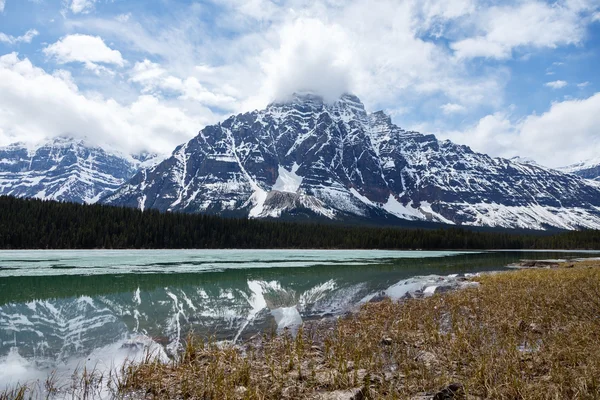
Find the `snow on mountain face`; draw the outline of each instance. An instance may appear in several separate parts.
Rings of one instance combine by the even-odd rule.
[[[492,158],[448,141],[439,141],[434,136],[401,130],[382,111],[368,114],[357,97],[346,94],[333,104],[324,103],[319,96],[297,94],[291,102],[270,104],[265,110],[232,116],[220,124],[206,127],[193,139],[177,148],[170,158],[152,168],[144,170],[103,201],[109,204],[187,212],[209,212],[233,215],[245,215],[253,218],[307,215],[319,215],[333,220],[350,217],[425,220],[454,224],[533,228],[557,227],[569,229],[580,227],[600,227],[600,188],[576,177],[533,165]]]
[[[587,179],[595,180],[600,182],[600,157],[588,160],[568,166],[557,169],[562,172],[567,173],[573,174],[581,177]]]
[[[51,140],[34,149],[28,149],[24,144],[16,143],[0,149],[0,194],[7,195],[82,203],[92,203],[116,189],[129,179],[144,165],[152,166],[156,156],[151,154],[132,156],[110,153],[100,147],[90,146],[80,140],[61,137]]]
[[[534,160],[534,159],[526,157],[525,157],[516,156],[511,158],[508,160],[514,163],[518,163],[526,165],[530,165],[544,168]]]

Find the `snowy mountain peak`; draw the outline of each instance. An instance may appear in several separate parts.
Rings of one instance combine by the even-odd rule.
[[[391,116],[387,115],[383,110],[379,110],[370,114],[369,116],[372,125],[387,126],[391,126],[392,124]]]
[[[536,166],[541,167],[541,165],[537,163],[534,159],[526,157],[516,156],[511,158],[510,157],[510,161],[514,163],[519,163],[519,164]]]
[[[16,143],[0,148],[0,194],[21,197],[30,197],[82,203],[94,203],[101,197],[114,190],[130,178],[146,163],[153,165],[156,156],[147,154],[137,157],[109,151],[89,143],[86,139],[61,136],[33,145]]]
[[[586,179],[600,181],[600,157],[597,157],[590,159],[577,163],[564,167],[558,168],[559,171],[576,175]]]
[[[318,117],[324,113],[328,114],[330,118],[337,120],[341,119],[346,121],[355,120],[365,121],[368,117],[364,105],[357,96],[350,94],[344,94],[334,102],[326,102],[322,96],[311,93],[295,93],[287,101],[271,103],[265,111],[274,115],[285,115],[289,113],[297,113],[302,116],[310,116],[312,119]]]
[[[449,141],[438,141],[435,136],[406,131],[393,124],[390,117],[382,112],[368,114],[357,96],[345,95],[330,104],[314,94],[296,94],[291,101],[271,104],[264,110],[232,116],[220,124],[206,127],[193,139],[177,148],[170,158],[140,173],[103,201],[109,204],[174,211],[215,213],[256,218],[303,218],[312,217],[377,221],[421,220],[463,225],[479,225],[544,229],[549,226],[571,229],[582,227],[600,227],[600,187],[572,175],[504,159],[495,159]]]

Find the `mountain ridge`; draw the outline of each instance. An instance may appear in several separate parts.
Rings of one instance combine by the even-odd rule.
[[[132,155],[106,149],[90,143],[86,140],[64,136],[60,136],[35,145],[23,143],[14,143],[0,148],[0,194],[80,203],[95,203],[102,197],[115,190],[133,176],[139,169],[153,165],[158,160],[155,154],[144,153]]]
[[[245,215],[251,218],[276,218],[296,213],[311,214],[337,220],[354,217],[370,219],[393,218],[417,221],[421,220],[460,225],[475,225],[543,229],[549,227],[568,229],[600,227],[600,188],[574,176],[533,165],[495,158],[474,152],[467,146],[439,140],[434,136],[401,129],[382,111],[368,113],[359,98],[347,93],[332,103],[327,103],[318,95],[298,94],[288,101],[271,103],[266,109],[234,115],[218,124],[204,127],[195,138],[177,147],[171,156],[156,166],[140,171],[130,181],[102,200],[106,204],[171,211]]]
[[[590,159],[564,167],[558,168],[559,171],[576,175],[586,179],[594,180],[600,182],[600,157]]]

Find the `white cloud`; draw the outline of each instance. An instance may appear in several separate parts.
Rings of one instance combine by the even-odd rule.
[[[560,89],[566,87],[568,84],[569,83],[563,80],[555,80],[557,81],[553,81],[545,83],[545,86],[549,87],[553,89]]]
[[[172,95],[176,96],[181,100],[188,100],[200,103],[209,107],[216,107],[232,111],[237,108],[237,99],[222,93],[212,91],[200,83],[198,79],[192,76],[182,79],[169,74],[166,70],[159,65],[146,59],[142,62],[137,62],[131,72],[131,76],[130,81],[142,85],[142,93],[152,93],[158,95]],[[206,66],[204,68],[200,70],[206,70]]]
[[[453,103],[447,103],[439,107],[442,109],[443,113],[449,115],[449,114],[462,113],[467,111],[466,107],[463,106],[459,104]]]
[[[278,100],[283,99],[295,92],[303,92],[307,91],[319,93],[332,102],[345,92],[351,91],[349,65],[354,57],[348,48],[348,39],[343,29],[335,24],[327,25],[317,19],[300,19],[283,28],[280,33],[279,47],[274,50],[265,50],[262,64],[266,75],[266,83],[269,87],[267,97]]]
[[[0,42],[12,45],[20,43],[30,43],[35,37],[39,35],[38,31],[34,29],[29,29],[25,34],[21,36],[17,36],[7,35],[1,32],[0,33]]]
[[[69,9],[75,14],[82,13],[86,13],[92,10],[96,1],[97,0],[70,0],[69,5]]]
[[[79,34],[72,34],[64,37],[55,43],[50,45],[42,50],[47,56],[55,59],[58,63],[63,64],[75,62],[81,62],[89,69],[99,72],[108,72],[109,70],[105,67],[98,65],[98,63],[120,66],[124,66],[125,62],[120,52],[109,48],[99,36],[94,36]]]
[[[329,97],[349,89],[361,97],[369,108],[403,108],[433,97],[473,108],[503,102],[502,88],[509,78],[505,68],[488,69],[474,75],[443,46],[420,38],[424,25],[441,29],[452,19],[466,17],[474,8],[471,1],[463,0],[442,1],[438,0],[421,1],[407,0],[399,3],[395,0],[338,2],[308,2],[304,0],[292,0],[283,7],[275,1],[264,0],[251,3],[255,6],[250,10],[244,1],[227,0],[231,10],[208,26],[203,25],[199,17],[204,11],[201,5],[189,8],[167,27],[159,26],[144,27],[131,18],[125,23],[115,19],[89,19],[66,22],[71,29],[96,33],[101,32],[103,37],[129,45],[131,49],[148,54],[170,75],[182,78],[195,77],[212,92],[218,92],[220,87],[227,85],[227,95],[237,98],[240,111],[263,107],[275,98],[289,95],[296,90],[317,90]],[[233,39],[229,34],[222,37],[214,33],[220,25],[241,30]],[[202,73],[194,68],[199,65],[211,65],[211,74]],[[203,38],[198,46],[189,38]],[[270,19],[268,24],[258,23],[265,18]]]
[[[590,83],[589,81],[585,81],[585,82],[578,83],[577,85],[579,88],[583,88],[587,87]]]
[[[5,7],[5,0],[0,0],[0,12],[3,12]]]
[[[148,150],[163,153],[170,153],[175,146],[191,138],[201,125],[214,122],[209,110],[204,109],[197,113],[166,104],[153,95],[143,95],[136,97],[131,103],[121,103],[111,98],[106,98],[97,94],[82,92],[74,84],[69,73],[65,71],[57,71],[53,76],[34,66],[28,59],[20,59],[16,53],[0,56],[0,144],[6,144],[16,141],[34,142],[59,135],[84,136],[96,144],[113,146],[119,149],[130,151]]]
[[[126,13],[128,14],[121,14],[116,17],[116,20],[122,23],[124,23],[128,22],[131,17],[131,13]]]
[[[167,71],[158,64],[147,59],[142,62],[137,62],[131,72],[132,76],[130,80],[133,82],[140,83],[142,86],[144,91],[149,91],[155,87],[159,86],[159,84],[163,76],[167,74]]]
[[[501,59],[511,58],[513,50],[521,47],[544,48],[555,48],[560,45],[577,44],[582,40],[585,34],[585,24],[581,23],[580,13],[587,8],[584,1],[573,2],[565,1],[559,1],[553,4],[539,1],[520,2],[516,5],[498,6],[488,8],[482,7],[479,15],[473,22],[477,33],[473,36],[455,42],[451,44],[457,58],[464,59],[479,57]]]
[[[577,99],[554,103],[549,110],[540,116],[532,115],[526,118],[519,127],[519,135],[523,148],[529,151],[534,151],[540,155],[536,158],[550,166],[560,166],[590,158],[598,153],[598,149],[600,145],[600,138],[598,134],[598,126],[600,126],[600,92],[586,99]]]
[[[541,164],[551,167],[557,167],[567,165],[596,156],[600,147],[600,137],[597,130],[600,125],[600,92],[588,98],[567,100],[552,104],[549,110],[540,115],[533,114],[521,119],[513,120],[509,114],[500,112],[488,115],[480,119],[477,124],[463,132],[449,132],[442,136],[460,143],[467,143],[475,150],[497,156],[501,156],[509,158],[517,155],[533,158]]]

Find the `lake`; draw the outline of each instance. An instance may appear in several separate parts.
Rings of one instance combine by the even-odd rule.
[[[124,360],[139,357],[149,348],[165,357],[176,353],[189,332],[220,340],[239,341],[266,330],[293,329],[304,321],[342,314],[382,294],[398,299],[416,293],[433,294],[436,288],[448,284],[467,274],[504,269],[508,265],[523,259],[557,259],[598,257],[598,252],[521,252],[513,251],[491,252],[335,250],[132,250],[128,251],[0,251],[0,389],[20,383],[42,380],[54,370],[60,379],[67,379],[75,368],[110,369]]]

